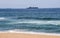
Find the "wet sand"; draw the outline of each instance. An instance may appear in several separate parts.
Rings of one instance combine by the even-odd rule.
[[[34,34],[30,34],[18,33],[0,33],[0,38],[60,38],[60,36],[58,36],[46,35]]]

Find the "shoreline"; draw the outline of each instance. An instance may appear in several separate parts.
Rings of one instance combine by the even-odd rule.
[[[60,36],[56,36],[54,35],[55,36],[50,35],[46,35],[36,34],[31,34],[19,33],[0,33],[0,38],[60,38]]]
[[[23,31],[3,31],[5,32],[0,31],[0,33],[15,33],[20,34],[18,33],[27,34],[31,34],[35,35],[33,34],[42,35],[49,35],[56,36],[60,36],[60,34],[56,33],[51,33],[39,32],[35,32]]]

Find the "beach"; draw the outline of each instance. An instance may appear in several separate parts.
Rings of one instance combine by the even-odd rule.
[[[60,36],[48,35],[44,35],[36,34],[32,34],[20,33],[0,33],[0,38],[60,38]]]
[[[36,9],[15,9],[11,8],[13,9],[0,9],[0,38],[60,38],[60,8],[51,8],[50,10],[50,8]]]

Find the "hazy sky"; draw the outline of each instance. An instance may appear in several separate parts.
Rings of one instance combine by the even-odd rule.
[[[31,6],[33,6],[43,8],[60,8],[60,0],[0,0],[0,8],[25,8]]]

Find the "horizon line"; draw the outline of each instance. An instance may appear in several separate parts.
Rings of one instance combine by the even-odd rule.
[[[25,7],[27,8],[0,8],[1,9],[26,9],[30,7]],[[39,8],[38,6],[38,9],[45,9],[43,8]],[[52,6],[52,8],[53,8],[53,7]],[[54,6],[54,8],[55,8],[55,7]]]

